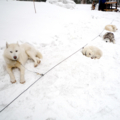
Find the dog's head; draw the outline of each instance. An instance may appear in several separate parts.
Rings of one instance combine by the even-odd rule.
[[[14,44],[10,44],[6,43],[6,49],[4,53],[6,57],[12,60],[18,60],[20,52],[20,47],[18,43]]]
[[[92,50],[88,49],[86,52],[86,56],[91,58],[93,55],[94,55]]]

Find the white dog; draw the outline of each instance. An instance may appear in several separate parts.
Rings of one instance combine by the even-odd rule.
[[[16,68],[15,67],[19,68],[21,72],[20,75],[20,83],[24,84],[25,83],[24,74],[25,68],[21,65],[24,65],[28,59],[29,58],[33,59],[34,60],[34,64],[35,68],[41,61],[40,62],[40,58],[42,58],[42,57],[41,53],[37,50],[31,45],[27,43],[20,45],[18,43],[16,44],[10,44],[6,43],[6,50],[5,48],[4,53],[3,55],[6,63],[6,67],[8,72],[10,76],[11,83],[15,83],[16,81],[12,71],[12,68]]]
[[[114,32],[118,30],[115,25],[106,25],[105,27],[105,31],[106,30],[113,32]]]
[[[100,58],[102,55],[102,51],[98,48],[94,46],[88,46],[82,49],[83,56],[84,55],[91,58],[92,59],[100,59]]]

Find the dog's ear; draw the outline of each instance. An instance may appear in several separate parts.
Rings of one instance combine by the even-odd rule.
[[[7,49],[9,45],[6,41],[6,47]]]
[[[17,42],[18,47],[19,45],[19,43]]]

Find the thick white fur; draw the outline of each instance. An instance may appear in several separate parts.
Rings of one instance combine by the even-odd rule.
[[[10,44],[6,43],[6,49],[4,50],[4,54],[3,54],[5,62],[6,62],[6,67],[8,72],[10,76],[10,79],[11,83],[15,83],[16,82],[13,72],[12,73],[12,68],[16,68],[15,67],[19,68],[21,72],[20,75],[20,83],[23,83],[21,84],[25,83],[24,74],[25,68],[21,65],[24,65],[28,59],[29,58],[33,59],[34,60],[34,64],[35,68],[41,61],[40,62],[40,58],[42,58],[42,57],[41,53],[37,50],[31,45],[27,43],[20,45],[18,43],[16,44]]]
[[[94,46],[88,46],[82,49],[83,56],[84,55],[91,58],[92,59],[100,59],[100,58],[102,55],[102,51],[98,48]]]
[[[105,31],[106,30],[113,32],[114,32],[118,30],[115,25],[106,25],[105,27]]]

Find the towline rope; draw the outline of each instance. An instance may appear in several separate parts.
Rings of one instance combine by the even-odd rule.
[[[56,67],[74,55],[73,55],[80,51],[81,49],[83,49],[84,47],[88,45],[89,42],[86,44],[85,45],[77,50],[76,51],[51,68],[51,69],[49,69],[47,72],[44,73],[44,74],[41,74],[36,72],[33,73],[37,73],[38,74],[41,75],[38,79],[32,83],[30,86],[27,87],[25,90],[18,95],[17,97],[14,98],[10,103],[9,103],[2,110],[0,110],[0,113],[2,113],[6,108],[9,107],[14,101],[17,100],[22,94],[25,93],[29,88],[31,88],[35,83],[38,82],[38,80],[39,80],[51,71]],[[96,39],[97,37],[100,37],[101,34],[102,34],[103,31],[105,30],[103,29],[102,32],[94,38],[90,42]],[[112,24],[113,21],[115,20],[113,19],[112,22],[110,24]],[[29,70],[30,72],[33,72],[33,71],[31,71]],[[25,67],[19,62],[26,69]],[[27,69],[28,70],[28,69]]]

